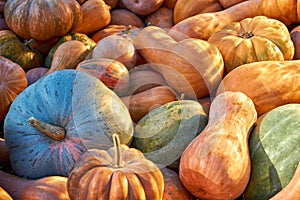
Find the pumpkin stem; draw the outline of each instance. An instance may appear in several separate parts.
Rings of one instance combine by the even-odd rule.
[[[254,35],[251,31],[247,31],[247,32],[239,34],[238,36],[242,38],[246,38],[245,39],[253,37]]]
[[[31,117],[27,120],[29,124],[30,125],[51,138],[58,141],[64,139],[66,135],[66,132],[64,128],[59,126],[57,126],[43,122],[33,117]]]
[[[114,145],[115,151],[114,157],[113,168],[119,168],[124,167],[124,163],[122,161],[122,154],[120,141],[119,136],[118,134],[113,134],[112,137]]]

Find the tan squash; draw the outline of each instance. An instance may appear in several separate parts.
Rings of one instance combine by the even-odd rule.
[[[300,72],[300,64],[299,60],[295,60],[291,61],[264,61],[258,62],[242,65],[233,70],[228,74],[225,77],[221,82],[217,92],[219,94],[225,91],[236,91],[243,92],[252,99],[255,105],[258,115],[261,115],[267,112],[276,107],[289,103],[300,103],[300,80],[299,76]]]
[[[162,75],[166,81],[168,85],[178,92],[179,94],[183,94],[187,97],[192,98],[200,98],[209,95],[213,95],[221,80],[223,75],[224,67],[223,59],[218,49],[213,45],[203,40],[191,38],[183,40],[179,42],[175,41],[164,29],[153,26],[149,26],[140,31],[137,35],[134,42],[136,48],[142,57],[149,63],[154,63],[151,67]]]
[[[57,70],[68,69],[75,69],[78,64],[82,61],[86,59],[88,55],[91,51],[84,44],[84,43],[77,40],[69,40],[59,45],[53,56],[53,57],[50,69],[48,70],[46,74],[49,74]]]
[[[183,20],[192,16],[194,16],[201,13],[206,13],[215,12],[223,10],[223,8],[219,1],[220,0],[178,0],[174,8],[174,23],[176,24]]]
[[[252,0],[250,1],[246,1],[231,7],[224,10],[219,11],[210,13],[204,13],[198,14],[181,21],[181,22],[175,24],[171,29],[169,34],[177,40],[181,40],[188,37],[197,38],[207,40],[211,34],[220,30],[226,25],[232,22],[241,21],[242,19],[256,16],[260,14],[259,9],[259,5],[262,0]]]
[[[110,11],[110,7],[103,1],[105,0],[89,0],[84,2],[81,6],[83,20],[82,21],[79,25],[72,29],[71,32],[74,32],[88,34],[92,33],[108,25],[111,19]]]
[[[135,66],[137,57],[135,49],[131,41],[130,41],[119,35],[111,35],[106,37],[99,41],[95,47],[92,52],[92,58],[95,59],[101,59],[103,58],[116,60],[122,63],[129,69],[133,68]]]
[[[112,25],[121,25],[137,27],[139,28],[144,27],[144,24],[141,18],[134,13],[126,9],[122,9],[118,8],[111,11],[111,20],[109,24]]]
[[[145,21],[145,25],[152,25],[157,26],[163,28],[170,28],[174,25],[173,16],[173,10],[172,10],[168,8],[162,7],[158,9],[158,10],[151,14],[146,17]]]
[[[51,176],[38,179],[34,179],[32,180],[23,178],[10,174],[0,171],[0,187],[4,188],[11,196],[15,200],[39,200],[43,199],[60,200],[70,200],[67,190],[67,177],[57,176]]]
[[[217,96],[212,102],[210,109],[208,124],[205,128],[188,146],[182,154],[179,167],[179,177],[184,186],[196,197],[200,199],[226,199],[231,200],[235,199],[241,195],[245,189],[249,180],[251,167],[248,143],[248,138],[251,128],[257,119],[257,114],[252,100],[244,94],[240,92],[226,92]]]
[[[278,193],[269,200],[293,200],[300,199],[300,163],[299,161],[298,166],[292,179],[289,184]]]
[[[159,86],[152,88],[140,93],[123,97],[121,97],[121,99],[128,109],[132,119],[135,122],[137,122],[150,111],[153,109],[165,104],[166,103],[177,100],[176,99],[176,94],[170,87],[166,86]]]

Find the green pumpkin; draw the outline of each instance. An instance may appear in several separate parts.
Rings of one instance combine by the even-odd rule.
[[[247,187],[244,193],[245,200],[267,200],[279,192],[289,183],[293,176],[300,159],[300,104],[285,104],[287,105],[280,106],[259,117],[256,125],[249,138],[249,145],[251,160],[251,176]]]
[[[82,153],[91,148],[101,149],[105,150],[113,146],[111,135],[115,133],[119,135],[121,143],[129,145],[132,139],[133,133],[133,124],[128,109],[116,94],[96,78],[84,72],[71,69],[69,70],[59,70],[43,77],[33,84],[28,87],[14,100],[6,116],[4,123],[4,132],[5,142],[10,156],[10,160],[13,171],[20,176],[28,178],[38,178],[51,175],[56,175],[67,176],[74,163]]]
[[[182,153],[189,143],[203,130],[207,123],[208,118],[201,104],[193,100],[181,100],[177,101],[172,101],[152,110],[146,115],[136,124],[134,132],[133,146],[143,152],[147,158],[158,164],[176,169],[178,168],[179,160]]]
[[[77,40],[83,42],[84,45],[90,50],[91,50],[95,47],[97,43],[86,35],[87,34],[79,33],[69,33],[71,34],[67,34],[59,39],[55,45],[51,48],[46,58],[45,59],[45,66],[50,68],[52,62],[53,56],[55,52],[58,47],[58,46],[67,41],[73,40]]]
[[[25,43],[21,42],[21,41],[12,31],[8,30],[1,30],[0,33],[0,56],[6,57],[7,58],[18,64],[26,71],[30,69],[43,66],[44,60],[41,54],[37,51],[32,49]]]

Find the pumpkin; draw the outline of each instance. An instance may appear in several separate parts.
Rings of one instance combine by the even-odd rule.
[[[140,0],[136,1],[128,0],[120,0],[124,5],[127,9],[138,15],[143,15],[141,16],[149,15],[149,14],[154,12],[159,9],[162,4],[164,0]]]
[[[43,58],[39,52],[30,48],[26,42],[24,44],[12,31],[8,30],[1,30],[0,33],[0,56],[6,57],[7,58],[18,64],[26,71],[32,68],[38,67],[42,66],[44,61]]]
[[[257,17],[244,19],[239,22],[233,22],[225,26],[219,31],[214,33],[209,37],[208,41],[216,46],[222,54],[225,65],[225,74],[229,73],[233,69],[243,64],[259,61],[276,60],[280,61],[293,59],[294,53],[294,46],[290,36],[289,30],[287,28],[283,23],[275,19],[268,18],[264,16],[255,16]]]
[[[59,39],[60,38],[56,37],[49,40],[45,41],[36,41],[38,40],[31,39],[27,42],[29,47],[32,49],[33,49],[39,52],[43,57],[43,58],[47,58],[46,57],[51,49],[56,44]]]
[[[288,200],[300,199],[300,180],[299,182],[300,176],[300,165],[298,162],[298,166],[295,173],[293,177],[287,186],[283,188],[283,189],[270,199],[271,200],[279,200],[283,199]]]
[[[173,10],[172,10],[168,8],[161,7],[156,11],[145,18],[145,23],[146,25],[150,25],[157,26],[163,28],[170,28],[174,25],[173,18]]]
[[[94,32],[108,25],[111,19],[110,11],[110,7],[106,4],[104,0],[89,0],[84,2],[81,6],[82,14],[83,19],[79,25],[71,29],[71,32],[76,32],[85,34],[89,34]]]
[[[2,138],[0,138],[0,166],[5,165],[9,163],[9,156],[8,151],[5,144],[5,140]]]
[[[144,24],[141,18],[134,13],[126,9],[123,9],[119,8],[111,11],[111,20],[109,24],[112,25],[120,25],[131,26],[140,28],[144,27]]]
[[[71,40],[65,42],[58,46],[53,56],[50,69],[47,72],[47,74],[51,73],[58,70],[67,69],[75,69],[78,64],[87,58],[87,57],[91,51],[81,42],[77,40]]]
[[[130,80],[127,86],[119,93],[117,93],[121,96],[127,96],[136,94],[147,90],[157,86],[162,86],[167,85],[164,79],[159,73],[154,71],[149,67],[152,64],[143,64],[145,65],[140,65],[135,67],[129,71],[130,76]]]
[[[8,59],[4,57],[0,56],[0,110],[0,121],[2,122],[4,119],[9,109],[11,104],[14,100],[28,85],[28,84],[25,71],[21,68],[21,66]]]
[[[268,199],[275,195],[288,185],[295,173],[297,166],[300,161],[300,149],[299,145],[300,141],[300,104],[285,104],[271,110],[258,118],[256,125],[249,138],[249,145],[251,160],[252,171],[248,185],[243,195],[245,199]]]
[[[163,200],[192,200],[193,198],[190,192],[184,187],[180,181],[178,173],[166,167],[164,167],[160,168],[164,178],[164,185]]]
[[[157,86],[142,92],[132,95],[121,97],[121,99],[128,109],[132,119],[135,122],[137,122],[143,117],[150,111],[153,109],[165,104],[166,103],[171,102],[176,100],[176,94],[173,89],[167,86]]]
[[[206,13],[215,12],[223,10],[223,8],[219,1],[220,0],[178,0],[174,8],[174,23],[176,24],[185,19],[201,13]]]
[[[66,34],[74,27],[81,23],[82,19],[82,13],[80,4],[75,0],[57,0],[53,1],[49,0],[43,1],[42,2],[34,0],[8,0],[5,5],[4,14],[8,27],[19,36],[24,39],[34,39],[40,41],[45,41],[53,38],[62,36]]]
[[[180,94],[184,94],[187,98],[200,98],[209,95],[214,95],[216,89],[222,79],[224,69],[224,65],[222,56],[218,49],[213,45],[203,40],[190,38],[178,42],[173,39],[166,31],[161,28],[153,26],[149,26],[140,31],[135,38],[134,44],[136,49],[145,60],[150,63],[154,63],[151,67],[162,75],[170,87]]]
[[[92,37],[92,38],[95,42],[99,42],[102,39],[108,36],[118,34],[116,35],[121,35],[121,36],[126,34],[127,35],[135,35],[135,33],[139,31],[139,29],[130,25],[127,26],[123,25],[109,25],[104,28],[100,30],[95,32]]]
[[[96,46],[96,42],[85,34],[79,33],[69,33],[60,38],[59,39],[56,43],[56,44],[52,46],[52,47],[47,55],[47,56],[45,59],[45,66],[50,68],[51,67],[52,61],[54,54],[59,46],[65,42],[68,41],[72,40],[76,40],[80,41],[85,45],[87,49],[91,50]]]
[[[225,26],[233,22],[237,22],[242,20],[248,18],[254,17],[260,15],[259,6],[261,0],[252,0],[248,1],[242,2],[226,9],[215,12],[197,14],[193,16],[187,18],[177,23],[169,30],[169,34],[178,41],[184,39],[191,37],[206,40],[214,33],[220,30]]]
[[[7,0],[0,0],[0,13],[3,13],[4,12],[4,8]]]
[[[295,49],[293,60],[297,60],[300,59],[300,26],[297,26],[290,31],[290,36],[292,41],[294,45],[294,49]]]
[[[251,129],[257,119],[257,114],[252,100],[244,94],[240,92],[225,92],[216,96],[212,101],[210,109],[208,123],[204,130],[190,143],[184,151],[181,157],[179,167],[179,176],[182,183],[194,196],[200,199],[235,199],[241,195],[245,189],[249,180],[251,165],[248,144],[248,137]]]
[[[160,170],[156,164],[145,158],[143,154],[139,150],[120,144],[117,136],[113,135],[114,146],[107,150],[91,149],[84,153],[75,164],[73,169],[68,176],[68,191],[71,199],[81,200],[92,199],[108,199],[112,200],[123,199],[150,199],[157,200],[162,199],[164,186],[164,179]]]
[[[9,30],[8,25],[7,27],[6,21],[3,15],[3,14],[0,13],[0,30]],[[0,2],[0,10],[1,8],[1,0]]]
[[[67,177],[57,176],[51,176],[45,177],[38,179],[32,180],[21,178],[17,176],[7,173],[0,171],[0,187],[2,187],[10,194],[13,199],[18,200],[39,200],[43,199],[60,200],[70,200],[67,190]],[[2,195],[1,198],[2,200]]]
[[[240,3],[245,1],[247,0],[219,0],[220,3],[223,7],[224,8],[226,9],[227,8]]]
[[[120,134],[121,144],[130,144],[133,134],[133,125],[127,108],[117,95],[96,78],[85,72],[69,69],[71,70],[59,70],[47,75],[28,87],[14,100],[4,122],[4,135],[5,141],[10,157],[10,161],[13,171],[19,176],[33,179],[53,175],[66,176],[79,156],[89,148],[96,148],[105,149],[111,147],[111,133]]]
[[[103,58],[116,60],[120,62],[125,65],[128,69],[130,69],[134,67],[137,59],[137,54],[136,56],[135,48],[132,43],[132,42],[119,35],[111,35],[106,37],[99,41],[92,51],[92,58],[95,59],[103,59]]]
[[[103,82],[107,87],[116,92],[122,91],[127,85],[129,81],[129,73],[127,69],[123,64],[118,61],[109,59],[89,59],[79,63],[76,68],[78,70],[84,71],[97,78]]]
[[[261,61],[243,65],[236,68],[226,75],[220,84],[218,89],[217,94],[219,94],[225,91],[238,91],[244,93],[251,98],[255,105],[258,115],[261,115],[267,112],[276,107],[289,103],[300,103],[300,81],[299,77],[300,69],[300,65],[299,61]]]
[[[142,151],[146,157],[154,162],[163,166],[167,166],[171,168],[178,169],[178,164],[182,153],[191,141],[205,128],[208,118],[201,105],[201,104],[193,100],[180,100],[176,101],[172,101],[152,110],[141,119],[138,122],[135,127],[134,133],[134,137],[132,146]]]
[[[110,6],[111,9],[114,9],[116,6],[117,8],[117,6],[119,2],[119,0],[104,0],[107,5]]]
[[[43,76],[49,71],[49,68],[43,67],[37,67],[39,68],[34,68],[29,70],[29,71],[26,72],[26,77],[28,84],[29,85],[33,84],[35,82]]]
[[[8,191],[5,191],[0,185],[0,195],[2,200],[13,200],[11,196],[6,192]]]

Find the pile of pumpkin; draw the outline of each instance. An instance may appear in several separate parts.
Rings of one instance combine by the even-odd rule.
[[[299,13],[300,1],[281,0],[141,0],[0,0],[0,118],[2,129],[0,141],[0,199],[72,199],[76,200],[97,199],[180,199],[286,199],[295,200],[300,199],[300,72],[300,17]]]

